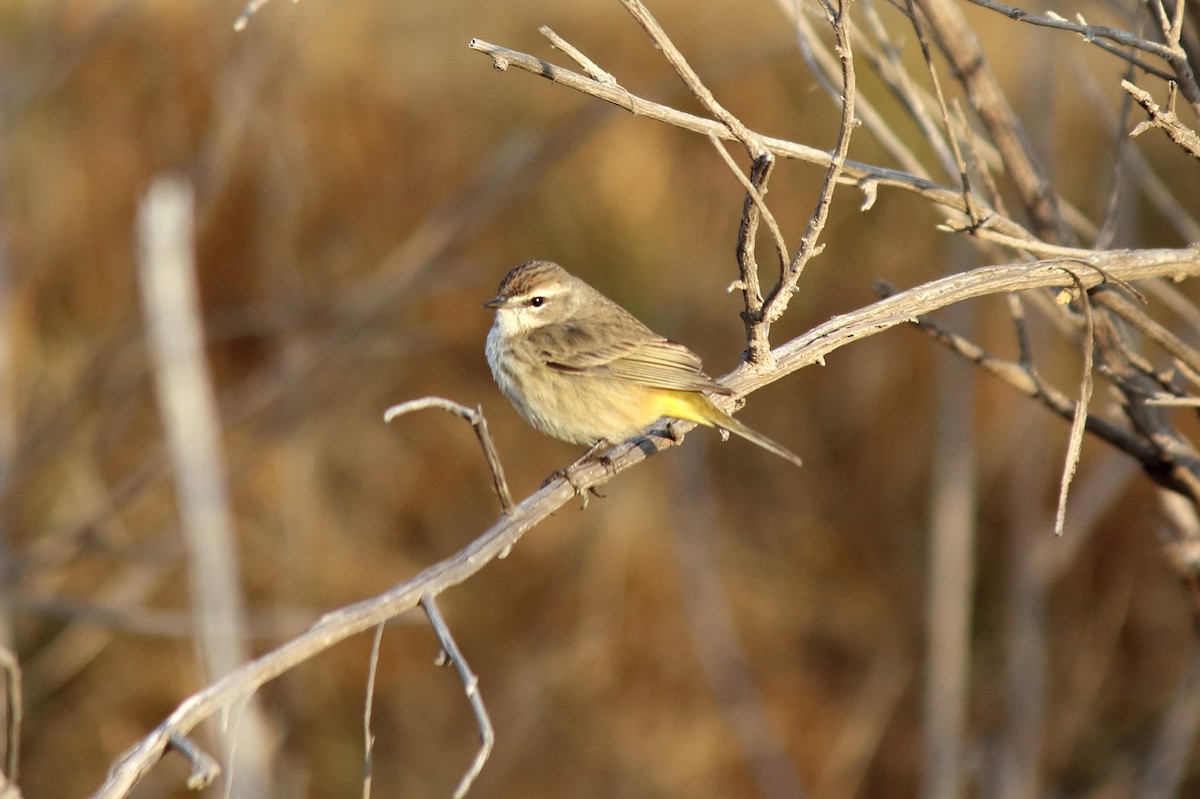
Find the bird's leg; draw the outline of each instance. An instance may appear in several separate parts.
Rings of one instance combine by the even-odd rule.
[[[576,495],[583,499],[582,510],[588,506],[589,494],[601,498],[606,497],[592,486],[584,487],[575,482],[574,476],[577,471],[594,459],[597,453],[611,445],[608,441],[601,439],[597,441],[572,463],[566,467],[555,471],[543,482],[543,487],[558,478],[565,479],[575,491]],[[596,460],[607,469],[611,467],[611,461],[606,455],[602,455]]]

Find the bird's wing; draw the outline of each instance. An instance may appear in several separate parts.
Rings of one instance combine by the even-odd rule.
[[[730,394],[730,390],[717,383],[701,371],[701,359],[685,346],[660,337],[648,331],[646,337],[611,340],[600,343],[593,334],[569,323],[554,330],[547,328],[537,332],[546,336],[540,349],[548,367],[563,371],[626,379],[649,387],[678,390]]]

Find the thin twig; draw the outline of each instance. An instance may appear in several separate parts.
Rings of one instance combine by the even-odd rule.
[[[833,83],[840,80],[840,64],[821,38],[817,36],[809,18],[810,14],[818,13],[815,8],[788,0],[776,0],[777,7],[791,21],[801,55],[825,92],[841,107],[841,92]],[[880,26],[873,25],[872,32],[880,42],[878,51],[861,35],[856,36],[856,47],[920,124],[920,106],[910,91],[913,86]],[[868,98],[858,97],[856,103],[856,115],[903,169],[915,175],[927,177],[926,170],[886,117]],[[928,136],[929,131],[923,128],[927,141],[940,153],[942,149],[938,135]],[[860,4],[871,23],[879,23],[869,2]],[[852,24],[852,32],[858,28]]]
[[[1158,42],[1143,38],[1127,31],[1099,25],[1093,25],[1069,20],[1057,15],[1037,15],[1020,8],[991,0],[968,0],[974,4],[1001,14],[1013,20],[1036,26],[1068,31],[1080,34],[1087,43],[1097,43],[1101,40],[1107,40],[1151,54],[1168,61],[1175,60],[1179,56],[1170,48]]]
[[[436,408],[458,416],[471,424],[481,445],[485,459],[491,473],[494,488],[499,499],[503,514],[510,515],[513,509],[513,502],[503,469],[481,406],[471,409],[447,399],[436,397],[427,397],[421,399],[405,402],[389,407],[383,416],[386,424],[401,415],[422,409]]]
[[[1096,302],[1114,312],[1145,335],[1160,347],[1177,362],[1181,370],[1192,383],[1200,387],[1200,354],[1170,330],[1149,316],[1144,310],[1133,303],[1119,291],[1101,287],[1093,292],[1093,297]]]
[[[765,180],[760,181],[760,186],[754,185],[750,178],[743,174],[723,144],[715,135],[709,134],[708,139],[736,179],[740,182],[770,231],[782,264],[786,265],[790,252],[778,223],[766,204],[760,189]],[[770,156],[770,152],[764,152],[764,156]]]
[[[17,785],[20,754],[20,739],[23,716],[22,670],[15,654],[6,647],[0,647],[0,668],[3,672],[4,682],[5,717],[5,739],[4,743],[3,776],[5,782],[12,785]]]
[[[853,54],[849,31],[849,9],[853,0],[840,0],[837,10],[827,3],[821,2],[835,36],[835,49],[840,61],[842,73],[842,111],[837,142],[831,157],[817,201],[797,250],[780,281],[768,296],[763,308],[763,324],[767,329],[784,314],[805,267],[812,258],[819,254],[823,246],[818,243],[826,223],[835,190],[847,162],[848,151],[853,131],[858,123],[855,117],[856,82]]]
[[[1085,320],[1085,330],[1082,344],[1083,366],[1079,389],[1079,395],[1072,419],[1065,461],[1061,476],[1054,526],[1054,535],[1061,537],[1065,527],[1067,501],[1069,489],[1080,460],[1089,407],[1094,385],[1093,365],[1095,348],[1093,310],[1089,294],[1078,281],[1078,275],[1068,270],[1075,281]]]
[[[763,325],[764,305],[757,301],[761,294],[753,245],[760,216],[766,219],[780,251],[780,285],[784,281],[789,250],[782,244],[783,238],[763,199],[771,172],[773,158],[763,138],[749,129],[745,124],[718,101],[651,13],[639,0],[621,0],[622,4],[644,30],[691,92],[717,121],[744,147],[752,161],[751,180],[744,183],[748,191],[748,198],[743,210],[743,219],[739,234],[739,264],[744,291],[745,311],[743,318],[747,325],[748,361],[757,364],[770,355],[769,324]],[[739,179],[743,177],[718,143],[714,131],[707,134]]]
[[[1034,15],[1022,9],[990,0],[969,0],[975,4],[994,11],[1015,20],[1037,26],[1080,33],[1086,44],[1091,44],[1127,62],[1131,66],[1164,80],[1176,80],[1176,74],[1149,63],[1121,47],[1127,47],[1147,52],[1170,61],[1173,57],[1169,48],[1156,41],[1146,39],[1135,33],[1103,26],[1090,25],[1081,20],[1073,22],[1051,12],[1044,16]]]
[[[650,12],[640,0],[619,0],[626,9],[643,28],[668,62],[698,100],[745,148],[752,159],[757,159],[765,152],[766,146],[761,137],[752,131],[717,100]]]
[[[910,321],[919,329],[967,360],[979,366],[1012,388],[1042,403],[1046,408],[1067,421],[1071,421],[1076,415],[1075,403],[1065,394],[1044,382],[1029,362],[1013,363],[994,356],[968,339],[950,330],[926,315],[921,315]],[[1143,439],[1122,426],[1095,415],[1087,415],[1086,422],[1088,431],[1146,465],[1157,464],[1158,451]],[[881,287],[885,292],[893,290],[884,283]]]
[[[951,122],[949,109],[937,70],[934,64],[930,45],[919,16],[914,5],[914,0],[907,0],[908,15],[917,37],[928,76],[933,87],[943,129],[944,139],[948,144],[961,187],[964,205],[972,227],[978,226],[982,220],[973,203],[973,193],[965,163],[958,140]]]
[[[494,730],[478,687],[478,679],[471,669],[458,647],[438,608],[435,596],[431,593],[421,596],[419,602],[426,613],[442,648],[442,653],[455,668],[463,682],[466,695],[479,726],[480,747],[471,765],[461,779],[454,793],[454,799],[463,799],[486,763],[494,743]]]
[[[969,100],[1002,157],[1005,169],[1039,238],[1061,244],[1068,237],[1060,216],[1057,196],[1027,138],[1021,121],[1013,111],[989,66],[978,37],[963,15],[960,7],[951,0],[918,0],[917,4],[933,32],[939,47],[950,63],[953,72],[965,89]],[[914,16],[913,23],[917,27],[918,21]]]
[[[370,799],[373,776],[373,756],[375,737],[371,729],[371,723],[377,671],[379,661],[381,644],[385,624],[381,622],[375,629],[369,663],[363,719],[364,747],[364,769],[362,799]]]
[[[539,33],[546,37],[554,47],[560,50],[573,60],[595,81],[616,86],[619,85],[614,76],[601,68],[577,48],[555,33],[549,26],[544,25],[539,28]]]

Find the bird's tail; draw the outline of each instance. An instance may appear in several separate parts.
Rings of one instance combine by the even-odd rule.
[[[798,466],[802,466],[801,458],[783,446],[761,434],[726,413],[708,401],[707,415],[706,423],[719,427],[735,434],[749,441]]]

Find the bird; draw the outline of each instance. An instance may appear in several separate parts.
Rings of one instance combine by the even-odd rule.
[[[496,313],[486,341],[485,354],[496,383],[521,416],[538,431],[560,440],[592,447],[618,443],[645,431],[664,416],[729,431],[800,467],[802,460],[788,449],[743,424],[718,407],[709,396],[732,396],[735,392],[703,373],[701,358],[685,346],[657,334],[615,302],[555,262],[534,259],[513,267],[500,282],[497,295],[482,306]]]

